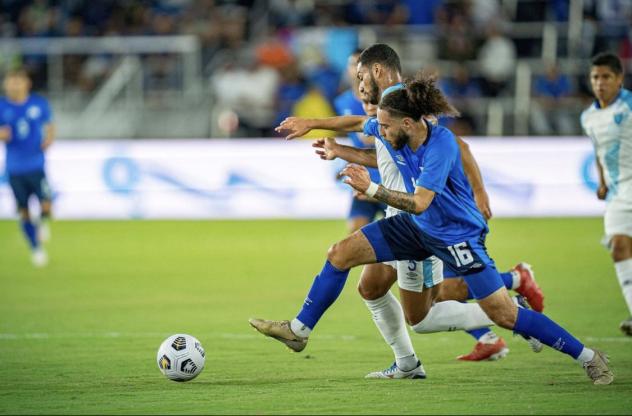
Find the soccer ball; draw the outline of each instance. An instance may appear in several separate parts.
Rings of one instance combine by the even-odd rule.
[[[167,338],[160,346],[157,353],[157,363],[160,370],[168,379],[175,381],[182,382],[191,380],[200,374],[204,367],[205,361],[205,352],[201,344],[195,337],[185,334],[176,334]]]

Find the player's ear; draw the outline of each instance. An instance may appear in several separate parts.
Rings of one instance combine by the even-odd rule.
[[[372,69],[372,73],[375,78],[377,78],[380,76],[383,69],[381,65],[378,63],[374,63]]]

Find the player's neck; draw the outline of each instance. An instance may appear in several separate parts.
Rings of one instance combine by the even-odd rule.
[[[383,85],[377,85],[380,87],[381,91],[383,91],[392,86],[402,83],[402,78],[400,74],[396,72],[389,71],[384,78]]]
[[[20,94],[10,95],[12,96],[7,95],[7,99],[12,103],[17,104],[22,104],[28,100],[29,94],[27,93],[25,94]]]
[[[621,89],[617,90],[615,94],[610,97],[604,98],[603,99],[599,98],[597,100],[601,109],[605,108],[615,102],[621,91]]]
[[[410,135],[410,139],[408,145],[412,151],[416,152],[419,148],[422,145],[426,142],[428,134],[428,129],[426,124],[423,120],[416,125],[412,135]]]

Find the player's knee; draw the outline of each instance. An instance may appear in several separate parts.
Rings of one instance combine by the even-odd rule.
[[[632,239],[624,237],[620,238],[615,237],[612,241],[612,246],[611,255],[614,262],[617,262],[632,258]]]
[[[384,285],[380,282],[370,282],[365,279],[361,279],[358,284],[357,290],[361,297],[366,300],[375,300],[385,296],[389,289],[389,287],[384,287]]]
[[[351,266],[348,266],[349,260],[346,252],[342,243],[340,242],[333,245],[328,249],[327,256],[328,261],[335,267],[341,270],[347,269]]]
[[[496,308],[491,311],[486,311],[487,314],[492,321],[497,325],[503,328],[508,329],[513,329],[515,324],[516,318],[514,311],[510,308]]]
[[[19,211],[19,215],[21,220],[26,221],[30,219],[30,214],[27,208],[20,208]]]
[[[418,327],[424,320],[427,317],[429,309],[420,308],[415,310],[405,310],[404,313],[405,319],[407,324],[412,327]]]

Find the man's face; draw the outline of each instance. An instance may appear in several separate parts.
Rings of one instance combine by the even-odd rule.
[[[371,104],[375,105],[379,104],[380,96],[381,92],[374,76],[368,67],[362,65],[358,61],[357,68],[357,75],[359,82],[358,88],[359,88],[360,97],[363,101],[367,101]]]
[[[21,97],[27,94],[29,90],[30,86],[30,82],[28,78],[22,74],[18,73],[16,74],[10,74],[5,77],[4,82],[4,87],[6,94],[9,98],[17,97]]]
[[[590,80],[592,89],[594,94],[597,99],[608,103],[612,101],[619,92],[623,81],[623,74],[616,74],[609,66],[593,66],[590,73]]]
[[[403,130],[403,119],[394,117],[391,116],[389,112],[378,108],[377,113],[377,119],[380,126],[380,132],[384,138],[388,141],[395,150],[400,150],[409,143],[410,136]]]

